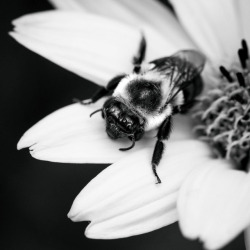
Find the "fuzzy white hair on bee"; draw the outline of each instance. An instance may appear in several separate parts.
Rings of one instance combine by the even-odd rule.
[[[205,62],[205,56],[201,53],[195,50],[183,50],[178,52],[171,56],[164,57],[148,62],[144,62],[146,50],[146,41],[143,35],[142,37],[137,55],[133,59],[133,63],[134,67],[133,72],[119,75],[110,80],[106,87],[101,87],[89,100],[80,101],[81,104],[85,105],[93,103],[107,95],[111,96],[105,102],[103,107],[92,113],[101,112],[106,124],[106,133],[112,139],[116,139],[126,137],[132,141],[132,145],[126,148],[121,148],[122,151],[128,150],[134,147],[136,141],[140,140],[146,131],[157,129],[157,138],[151,162],[152,169],[158,183],[162,183],[157,173],[156,168],[159,164],[165,149],[165,143],[169,138],[172,130],[173,116],[179,113],[183,114],[189,111],[196,102],[196,97],[201,93],[203,85],[201,75]]]

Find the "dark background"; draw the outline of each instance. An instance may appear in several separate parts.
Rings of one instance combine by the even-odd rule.
[[[46,250],[87,249],[133,249],[154,250],[203,249],[199,243],[186,240],[180,234],[177,223],[168,227],[144,235],[118,240],[92,240],[85,238],[84,232],[87,222],[79,223],[73,223],[66,216],[75,197],[85,185],[107,165],[78,165],[53,163],[35,160],[29,155],[28,150],[16,151],[16,145],[19,139],[26,130],[43,117],[55,110],[71,103],[73,97],[85,98],[89,97],[96,87],[92,84],[50,62],[21,46],[6,34],[12,29],[11,20],[28,13],[51,9],[50,5],[44,0],[17,0],[15,1],[4,1],[0,2],[1,29],[0,80],[1,138],[1,162],[0,166],[1,174],[1,187],[0,222],[1,228],[0,249],[42,249]],[[243,239],[242,235],[225,249],[244,249]]]

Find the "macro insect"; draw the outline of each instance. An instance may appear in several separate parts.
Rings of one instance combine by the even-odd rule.
[[[134,147],[136,141],[140,140],[146,131],[158,128],[157,139],[153,153],[151,163],[152,169],[158,183],[162,183],[157,173],[156,168],[159,164],[164,151],[164,141],[169,139],[171,132],[173,116],[179,113],[185,113],[194,105],[195,99],[200,93],[202,89],[202,80],[200,74],[203,69],[205,63],[205,59],[204,55],[194,50],[182,50],[173,55],[168,57],[164,57],[145,63],[144,61],[146,50],[146,41],[143,35],[142,37],[137,55],[133,59],[133,72],[129,74],[123,74],[116,76],[108,82],[107,87],[102,87],[89,99],[81,101],[75,100],[86,106],[87,105],[95,102],[104,96],[111,95],[105,102],[102,108],[97,110],[90,115],[91,116],[100,111],[106,123],[106,132],[111,139],[116,139],[126,137],[132,141],[132,145],[127,148],[121,148],[122,151],[128,150]]]

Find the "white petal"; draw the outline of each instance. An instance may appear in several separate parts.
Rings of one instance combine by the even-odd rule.
[[[125,24],[121,23],[102,17],[95,16],[88,14],[84,15],[80,13],[56,11],[50,11],[42,13],[28,15],[18,19],[13,22],[15,26],[15,32],[11,34],[15,39],[25,46],[50,60],[71,71],[98,84],[105,85],[111,78],[120,73],[129,72],[132,68],[131,59],[137,52],[141,36],[141,32],[134,28]]]
[[[54,6],[64,10],[83,10],[83,11],[111,18],[127,23],[142,30],[150,41],[149,44],[154,43],[155,39],[159,42],[163,39],[168,42],[168,46],[165,45],[159,53],[148,57],[150,60],[159,57],[171,54],[183,48],[195,48],[193,43],[179,24],[176,19],[167,7],[157,1],[151,0],[136,0],[132,1],[122,0],[107,0],[105,1],[99,0],[94,1],[90,0],[53,0]],[[152,45],[152,49],[156,48]]]
[[[105,124],[99,113],[90,118],[89,115],[94,111],[100,108],[102,104],[98,103],[90,106],[83,106],[79,104],[74,104],[61,109],[49,115],[35,125],[26,132],[20,140],[18,144],[18,149],[29,147],[31,155],[36,158],[42,160],[46,160],[54,162],[79,163],[111,163],[132,152],[132,151],[123,152],[118,150],[120,148],[129,146],[132,143],[128,139],[112,140],[108,137],[105,131]],[[133,150],[137,150],[147,145],[151,145],[154,141],[145,136],[145,138],[137,143]]]
[[[156,55],[155,58],[165,56],[173,53],[178,50],[190,48],[195,48],[195,46],[184,30],[173,15],[172,12],[159,2],[154,0],[136,0],[132,1],[122,0],[118,0],[122,5],[134,14],[134,20],[129,19],[131,25],[137,24],[138,26],[142,28],[146,35],[148,34],[149,39],[153,39],[156,35],[160,34],[168,44],[168,49],[166,45],[162,49],[159,54]],[[157,33],[155,34],[151,33],[154,29]],[[115,3],[115,0],[111,1]],[[149,54],[149,60],[151,57]],[[94,1],[88,0],[90,2]],[[152,31],[149,30],[152,29]]]
[[[179,0],[171,0],[179,19],[187,31],[196,43],[199,48],[213,61],[219,64],[227,62],[232,59],[239,47],[242,36],[240,28],[238,8],[238,1],[230,0],[198,0],[200,1],[192,0],[183,1]]]
[[[173,125],[172,132],[170,137],[170,141],[194,139],[194,135],[192,131],[193,129],[193,123],[190,118],[190,117],[183,115],[178,115],[174,117],[173,121]],[[167,141],[166,143],[168,143]]]
[[[88,13],[76,12],[52,11],[25,16],[18,19],[12,23],[16,26],[15,33],[10,33],[16,40],[25,46],[50,60],[75,73],[99,84],[104,84],[115,75],[124,72],[130,72],[132,67],[131,63],[132,57],[136,54],[141,36],[142,31],[147,39],[147,50],[146,57],[149,61],[158,57],[170,55],[183,48],[194,48],[193,44],[170,12],[152,1],[147,0],[147,4],[144,9],[140,9],[140,2],[129,3],[125,1],[124,3],[109,2],[111,7],[116,6],[120,9],[127,12],[130,18],[124,18],[131,21],[117,22],[108,11],[101,16],[97,11],[93,11],[93,15]],[[101,4],[98,7],[102,10],[107,8]],[[85,2],[85,7],[90,5],[92,2]],[[117,15],[121,17],[124,15]]]
[[[149,203],[138,208],[132,209],[132,210],[110,218],[104,221],[97,221],[89,224],[85,232],[86,237],[96,239],[112,239],[128,237],[135,235],[146,233],[163,227],[172,224],[178,220],[177,210],[176,209],[175,204],[177,197],[177,193],[173,193],[166,196],[161,199],[156,200]],[[126,201],[130,203],[132,201]]]
[[[249,197],[250,193],[250,176],[243,172],[230,169],[231,165],[228,162],[220,160],[214,160],[195,170],[186,178],[184,183],[181,188],[178,199],[178,210],[180,218],[180,224],[183,234],[187,237],[192,239],[199,238],[204,244],[206,249],[217,249],[222,247],[234,238],[250,224],[250,201]]]
[[[86,230],[87,237],[96,238],[120,238],[140,234],[154,230],[174,222],[177,218],[175,208],[178,189],[189,172],[196,166],[207,160],[210,156],[210,152],[206,145],[200,142],[193,140],[175,141],[167,145],[166,152],[158,168],[158,173],[162,181],[159,185],[155,185],[155,179],[150,164],[152,153],[152,149],[146,148],[134,153],[109,167],[104,170],[85,187],[76,198],[68,215],[73,221],[80,221],[84,220],[91,221],[91,223]]]
[[[43,119],[27,131],[20,140],[17,145],[18,149],[30,147],[30,152],[33,157],[42,160],[46,160],[54,162],[83,163],[111,163],[127,155],[146,146],[153,146],[155,142],[155,131],[145,134],[142,140],[138,141],[133,149],[125,152],[119,151],[119,148],[123,148],[128,146],[132,143],[127,139],[111,140],[107,135],[105,129],[105,122],[101,117],[100,113],[95,114],[90,119],[89,115],[94,111],[102,107],[104,101],[99,101],[98,103],[87,106],[76,104],[68,106],[54,112]],[[171,138],[171,140],[181,140],[191,138],[192,136],[189,119],[182,117],[177,117]]]

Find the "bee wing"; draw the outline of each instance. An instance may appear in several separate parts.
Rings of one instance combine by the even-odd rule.
[[[150,62],[154,66],[152,70],[156,70],[162,75],[166,77],[169,81],[171,92],[170,98],[172,99],[175,96],[182,90],[190,85],[196,77],[200,74],[204,67],[205,63],[205,56],[201,53],[197,51],[193,50],[182,50],[171,56],[167,57],[160,58]]]

